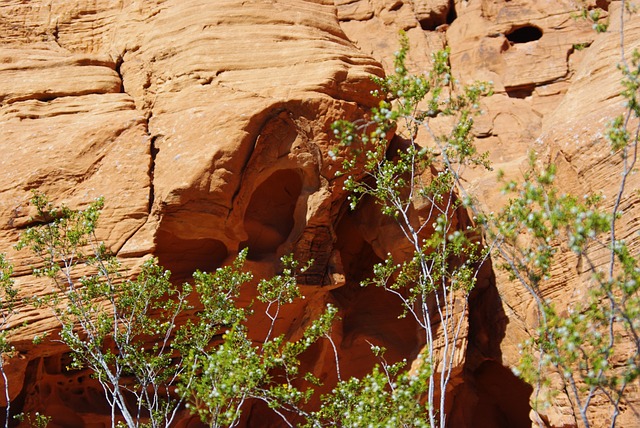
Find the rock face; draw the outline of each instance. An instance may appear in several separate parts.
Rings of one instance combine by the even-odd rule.
[[[602,139],[601,121],[620,111],[615,32],[597,36],[585,22],[573,19],[573,0],[226,0],[7,1],[0,4],[0,166],[0,248],[16,264],[16,280],[24,297],[47,293],[46,285],[29,276],[29,258],[12,247],[31,214],[27,203],[34,188],[75,209],[102,195],[107,199],[99,234],[132,270],[152,253],[182,281],[196,269],[210,270],[232,260],[241,248],[250,247],[248,267],[259,277],[275,273],[279,255],[292,252],[301,260],[315,259],[315,264],[301,280],[307,300],[289,311],[278,328],[291,333],[331,301],[342,311],[335,336],[345,375],[364,375],[374,362],[367,340],[387,347],[389,360],[415,357],[421,345],[412,322],[397,318],[400,312],[380,290],[358,287],[377,261],[398,244],[392,226],[370,205],[349,213],[341,180],[335,174],[339,165],[328,154],[333,144],[329,125],[338,118],[356,119],[374,104],[371,78],[391,70],[399,30],[405,30],[412,45],[410,65],[414,71],[429,69],[429,54],[449,44],[454,75],[462,81],[491,80],[497,93],[485,101],[476,127],[480,149],[489,150],[495,167],[514,177],[531,148],[558,162],[568,190],[616,192],[615,161],[592,141]],[[466,357],[459,363],[451,401],[451,427],[530,427],[529,388],[510,373],[518,358],[517,347],[534,323],[532,301],[487,264],[470,302]],[[8,366],[10,394],[17,407],[53,416],[53,427],[108,426],[109,416],[101,395],[85,374],[65,371],[65,349],[53,342],[33,348],[30,338],[56,327],[48,315],[24,306],[15,324],[27,323],[12,337],[20,354]],[[501,203],[494,176],[469,172],[471,188],[489,208]],[[542,417],[553,427],[575,426],[563,396]],[[333,357],[323,348],[304,362],[332,383]],[[561,303],[573,300],[574,272],[565,271],[549,293]],[[625,24],[629,49],[640,43],[638,16]],[[639,418],[630,411],[622,414],[621,426],[634,426]],[[625,201],[625,211],[638,212],[637,193]],[[621,233],[632,237],[639,223],[621,224]],[[613,14],[619,2],[597,2]],[[262,320],[256,318],[250,328],[258,336]],[[185,415],[181,427],[193,423]]]

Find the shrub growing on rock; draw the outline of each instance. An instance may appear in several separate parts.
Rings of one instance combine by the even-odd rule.
[[[159,266],[154,258],[147,260],[133,280],[124,277],[122,265],[96,237],[95,231],[103,201],[99,199],[82,211],[53,206],[44,195],[36,193],[31,200],[39,212],[35,220],[41,223],[24,231],[18,249],[28,248],[41,260],[33,274],[51,279],[56,292],[31,300],[38,307],[49,308],[60,323],[60,340],[71,349],[72,369],[89,368],[104,390],[105,397],[111,408],[113,425],[162,427],[171,425],[184,402],[210,426],[236,426],[246,401],[252,399],[263,400],[286,421],[289,412],[295,412],[312,391],[299,391],[292,383],[298,375],[298,355],[320,338],[327,335],[336,312],[333,306],[307,328],[302,338],[296,341],[287,341],[284,336],[271,337],[271,333],[257,346],[248,338],[244,324],[251,311],[236,304],[242,286],[252,279],[252,274],[242,271],[247,251],[241,252],[234,263],[210,273],[197,271],[192,284],[187,283],[177,286],[170,281],[170,273]],[[286,256],[283,273],[258,284],[259,299],[268,304],[267,311],[274,324],[280,306],[300,296],[295,279],[299,265]],[[188,302],[191,295],[199,301],[194,319],[181,324],[177,321],[193,309]]]

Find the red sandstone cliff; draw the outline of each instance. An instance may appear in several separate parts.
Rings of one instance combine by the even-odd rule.
[[[420,346],[412,322],[397,319],[400,307],[390,307],[382,291],[356,286],[398,241],[388,224],[371,205],[349,214],[341,182],[334,176],[339,165],[327,154],[333,144],[329,125],[338,118],[356,118],[372,105],[370,77],[390,68],[399,30],[406,30],[412,46],[410,65],[415,72],[428,68],[430,53],[449,44],[454,75],[462,81],[491,80],[497,93],[484,101],[485,114],[477,121],[478,146],[490,151],[493,164],[515,177],[532,147],[560,165],[561,184],[569,190],[614,192],[616,163],[602,147],[604,122],[620,109],[616,22],[608,33],[597,35],[586,22],[571,18],[576,3],[570,0],[160,0],[32,1],[10,0],[0,3],[0,248],[16,264],[16,280],[22,296],[45,294],[46,286],[29,275],[29,259],[12,247],[31,214],[27,203],[33,188],[48,193],[55,201],[79,208],[101,194],[107,201],[99,232],[114,252],[135,270],[146,255],[155,254],[178,280],[186,280],[195,269],[212,269],[232,259],[241,247],[250,246],[249,266],[259,276],[273,274],[278,256],[292,251],[301,259],[315,259],[314,267],[302,279],[307,302],[288,311],[282,330],[291,333],[329,301],[338,305],[342,314],[336,338],[346,374],[363,375],[373,362],[367,339],[388,347],[390,360],[415,356]],[[518,358],[517,347],[534,323],[532,300],[488,265],[470,305],[466,358],[460,362],[451,407],[451,425],[457,427],[514,427],[530,425],[529,388],[510,373]],[[66,372],[64,348],[51,342],[34,348],[29,339],[56,326],[48,314],[23,306],[15,324],[27,323],[13,338],[19,354],[8,366],[11,394],[17,406],[53,415],[54,427],[99,426],[109,420],[100,392],[84,373]],[[578,274],[569,264],[557,277],[548,296],[567,303],[579,294]],[[500,204],[494,174],[468,175],[472,189],[486,206]],[[545,415],[552,427],[574,425],[565,397],[559,396]],[[331,373],[333,356],[318,348],[304,363],[318,372]],[[640,46],[640,19],[637,15],[626,23],[627,49]],[[621,426],[634,426],[640,419],[630,411],[622,415]],[[638,212],[638,194],[629,194],[624,210]],[[637,237],[638,222],[623,225],[622,234]],[[620,2],[597,1],[613,15]]]

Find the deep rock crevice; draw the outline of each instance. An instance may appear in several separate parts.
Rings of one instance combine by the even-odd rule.
[[[149,185],[148,208],[148,214],[151,215],[153,208],[155,200],[155,186],[154,181],[156,165],[156,158],[160,150],[156,143],[158,136],[150,136],[150,155],[148,175],[149,177]],[[148,132],[148,120],[147,122],[147,134]]]

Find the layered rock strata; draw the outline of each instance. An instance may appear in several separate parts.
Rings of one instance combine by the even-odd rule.
[[[292,251],[301,260],[315,259],[314,266],[301,280],[307,299],[284,313],[279,329],[292,337],[329,302],[339,305],[342,319],[334,330],[344,375],[364,375],[374,362],[368,341],[386,346],[390,361],[414,357],[422,346],[412,322],[398,319],[401,307],[390,305],[384,291],[358,287],[385,254],[400,247],[401,236],[371,203],[349,213],[341,180],[335,175],[340,165],[327,154],[333,146],[330,125],[335,119],[361,117],[374,103],[371,78],[392,70],[398,30],[405,30],[411,43],[410,67],[418,73],[429,68],[430,54],[448,44],[453,75],[461,81],[492,80],[496,94],[485,100],[476,127],[479,148],[489,150],[494,166],[516,177],[530,148],[560,164],[561,184],[569,190],[615,192],[617,163],[604,147],[602,121],[620,111],[617,34],[614,22],[609,33],[597,36],[586,22],[574,19],[574,1],[494,0],[203,0],[22,2],[9,0],[0,5],[0,147],[0,248],[16,264],[16,281],[24,297],[49,293],[48,285],[29,276],[30,258],[12,247],[33,213],[28,204],[31,190],[40,190],[76,209],[102,195],[107,200],[98,234],[133,272],[148,255],[156,255],[178,281],[187,280],[195,269],[211,270],[233,259],[239,250],[249,246],[249,267],[261,278],[275,273],[279,256]],[[470,300],[464,359],[459,361],[451,391],[450,420],[453,427],[526,427],[540,417],[551,427],[575,426],[566,398],[561,395],[547,413],[530,415],[529,388],[510,373],[518,358],[517,343],[528,337],[535,321],[532,299],[488,264]],[[34,348],[31,337],[56,329],[54,319],[25,305],[14,324],[27,323],[12,338],[20,354],[9,362],[10,395],[18,408],[52,415],[54,427],[109,426],[109,414],[100,391],[85,372],[68,372],[66,350],[51,340]],[[568,304],[580,294],[579,274],[568,265],[548,288],[549,296]],[[502,204],[494,175],[468,171],[470,188],[488,208]],[[336,380],[332,353],[320,346],[305,356],[304,364],[330,384]],[[639,44],[637,16],[624,25],[628,50]],[[257,337],[264,334],[264,319],[253,318],[249,330]],[[637,195],[630,195],[623,208],[637,218]],[[633,237],[639,225],[631,221],[620,225],[622,235]],[[639,420],[631,410],[622,415],[622,426],[631,426]],[[620,2],[594,2],[613,16]],[[196,423],[185,414],[179,426]],[[242,298],[251,301],[251,289]],[[470,220],[460,213],[461,224]]]

